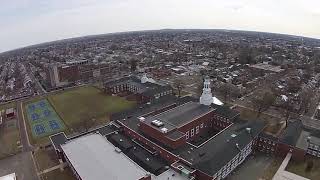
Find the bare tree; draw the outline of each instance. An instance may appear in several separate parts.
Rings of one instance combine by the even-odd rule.
[[[301,88],[301,82],[296,78],[291,78],[288,82],[288,91],[292,93],[297,93]]]
[[[218,93],[219,91],[224,98],[224,101],[226,101],[229,96],[230,96],[231,92],[230,84],[229,83],[225,83],[218,88]]]
[[[197,96],[201,96],[201,95],[203,91],[203,86],[204,88],[203,83],[201,83],[197,85],[196,94]]]
[[[303,113],[307,113],[309,110],[310,103],[311,101],[312,96],[313,98],[313,93],[311,89],[306,88],[304,89],[303,89],[300,95],[300,112],[302,111]]]
[[[130,62],[130,68],[131,72],[132,72],[136,71],[137,65],[137,60],[135,59],[131,59]]]
[[[230,97],[232,96],[233,97],[238,97],[240,94],[240,89],[236,86],[230,83],[225,83],[219,87],[218,90],[224,98],[224,102],[225,101]]]
[[[290,117],[290,114],[293,108],[291,103],[289,99],[288,98],[282,106],[283,108],[283,115],[285,119],[286,123],[286,127],[288,126],[288,122]]]
[[[184,82],[182,80],[178,79],[176,79],[173,84],[173,87],[177,89],[178,91],[178,96],[180,97],[181,96],[181,92],[182,90],[185,86]]]
[[[307,165],[305,171],[307,172],[311,171],[312,167],[313,169],[314,164],[313,160],[309,160],[308,162],[307,160]]]
[[[261,114],[261,113],[267,110],[272,106],[275,101],[276,98],[272,92],[267,91],[262,94],[262,96],[257,96],[253,97],[251,101],[253,105],[255,110],[258,112],[257,116],[258,118]]]

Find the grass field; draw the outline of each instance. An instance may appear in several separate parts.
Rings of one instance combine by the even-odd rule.
[[[87,120],[91,119],[95,119],[97,124],[106,123],[109,119],[109,115],[113,113],[118,112],[134,107],[136,103],[134,102],[128,101],[123,98],[114,96],[109,96],[104,94],[101,90],[91,86],[86,86],[56,94],[48,97],[49,100],[57,112],[64,121],[67,127],[71,127],[77,123]]]
[[[7,124],[1,126],[0,129],[0,159],[4,158],[8,156],[13,155],[19,152],[20,152],[21,148],[19,148],[20,144],[20,134],[18,128],[16,124],[16,120],[10,120],[10,123],[13,125],[8,126],[9,123],[5,123]]]
[[[46,137],[50,135],[64,130],[65,126],[60,118],[52,107],[48,101],[43,99],[44,100],[42,100],[27,104],[25,107],[26,113],[27,113],[27,117],[33,137],[35,138]]]
[[[305,161],[301,162],[297,162],[291,159],[289,162],[289,163],[286,168],[286,170],[293,173],[304,177],[313,180],[319,180],[320,178],[320,158],[313,157],[311,156],[307,156]],[[309,161],[313,161],[313,166],[311,170],[310,171],[306,171],[307,163]]]
[[[266,127],[265,131],[272,134],[277,134],[281,128],[281,124],[278,123],[282,120],[281,119],[263,113],[262,112],[258,118],[257,116],[257,112],[253,111],[253,110],[241,107],[237,107],[234,109],[240,112],[240,118],[244,119],[245,120],[259,120],[263,121],[267,123],[267,129]]]
[[[60,169],[55,170],[41,175],[42,179],[49,180],[76,180],[76,179],[73,174],[71,170],[69,168],[65,168],[65,170],[64,171],[60,171]]]
[[[272,180],[273,176],[275,175],[281,164],[283,160],[283,158],[278,157],[274,157],[273,161],[272,162],[268,167],[269,168],[265,169],[263,174],[261,178],[259,179],[264,180]]]
[[[50,150],[44,149],[39,149],[39,150],[34,152],[34,158],[36,162],[37,168],[39,171],[43,171],[44,170],[55,166],[59,164],[59,162],[56,155],[55,150],[51,149]]]
[[[16,103],[14,102],[10,102],[12,103],[2,104],[0,106],[0,110],[1,110],[14,107],[16,106]]]

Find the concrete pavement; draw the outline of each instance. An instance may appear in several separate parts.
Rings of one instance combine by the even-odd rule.
[[[13,156],[9,157],[2,160],[0,160],[0,177],[14,172],[15,174],[16,172],[17,178],[19,180],[38,180],[38,177],[34,165],[31,152],[23,152]]]
[[[26,152],[34,150],[30,143],[29,138],[27,131],[26,122],[24,118],[23,111],[23,104],[20,100],[20,102],[17,102],[17,118],[19,126],[20,135],[21,143],[23,147],[23,152]]]
[[[305,178],[301,176],[291,173],[287,171],[285,171],[285,169],[289,162],[291,158],[292,154],[290,153],[288,153],[286,157],[283,161],[281,165],[275,175],[272,180],[311,180],[306,178]]]

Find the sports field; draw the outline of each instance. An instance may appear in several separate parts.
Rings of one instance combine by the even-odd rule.
[[[27,116],[31,129],[33,138],[37,138],[44,137],[64,130],[65,129],[65,125],[64,124],[50,104],[47,100],[43,99],[44,100],[37,101],[26,105],[26,108]]]
[[[62,119],[63,119],[67,127],[70,128],[76,124],[83,121],[95,119],[95,124],[101,124],[106,123],[109,119],[109,115],[113,113],[122,111],[134,107],[136,103],[125,99],[120,97],[107,95],[103,93],[100,89],[90,86],[86,86],[59,93],[54,95],[50,95],[48,99]]]

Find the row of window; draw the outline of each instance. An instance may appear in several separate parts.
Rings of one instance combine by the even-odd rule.
[[[234,170],[238,165],[242,163],[247,156],[252,152],[252,143],[249,143],[245,148],[232,159],[229,163],[219,170],[215,177],[216,177],[217,180],[223,179],[224,178]]]
[[[314,156],[320,157],[320,152],[319,151],[307,150],[307,153]]]
[[[136,87],[136,86],[124,84],[120,84],[122,85],[114,86],[113,88],[113,92],[116,93],[126,90],[130,91],[131,92],[136,92],[140,89]]]
[[[318,150],[320,151],[320,149],[319,145],[313,144],[310,143],[308,147],[309,149]]]
[[[217,125],[221,127],[225,127],[226,126],[225,123],[222,123],[218,121],[213,121],[213,124]]]
[[[172,94],[172,90],[167,91],[163,92],[162,92],[154,95],[155,98],[159,98],[163,96]]]
[[[204,126],[204,123],[201,123],[203,124],[200,124],[200,127],[199,125],[195,127],[197,128],[192,128],[190,131],[190,135],[188,130],[185,134],[186,136],[186,140],[190,139],[189,138],[189,134],[191,138],[192,137],[194,136],[194,135],[199,133],[200,132],[200,128],[201,130]]]
[[[230,122],[228,118],[223,117],[216,114],[214,114],[214,118],[220,121],[229,123]]]
[[[259,141],[265,143],[266,144],[267,142],[270,146],[272,143],[273,147],[275,144],[276,143],[272,141],[264,138],[260,138]]]

